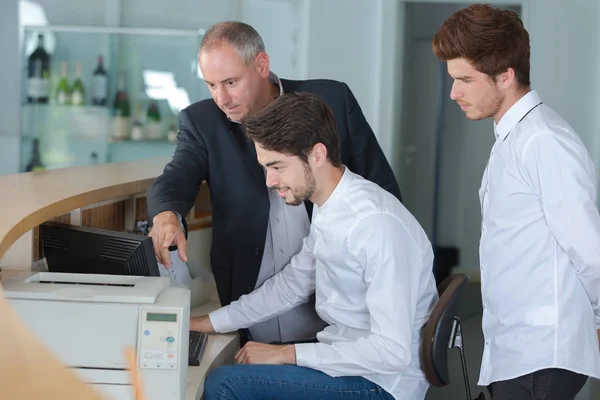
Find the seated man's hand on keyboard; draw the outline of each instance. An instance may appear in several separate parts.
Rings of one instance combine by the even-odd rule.
[[[200,317],[190,317],[190,331],[196,331],[206,333],[213,333],[215,332],[209,317],[208,314]]]

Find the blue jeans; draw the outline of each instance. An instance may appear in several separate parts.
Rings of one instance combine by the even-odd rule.
[[[376,384],[362,377],[332,377],[319,371],[308,368],[291,365],[253,365],[242,364],[238,365],[225,365],[218,368],[209,375],[205,383],[204,394],[206,400],[247,400],[252,399],[267,400],[272,399],[276,400],[337,399],[394,400],[392,396]]]

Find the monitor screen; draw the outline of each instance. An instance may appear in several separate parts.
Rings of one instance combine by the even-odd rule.
[[[40,236],[42,241],[44,254],[50,272],[86,273],[97,274],[151,276],[160,276],[151,238],[147,236],[73,225],[55,222],[46,222],[40,226]]]

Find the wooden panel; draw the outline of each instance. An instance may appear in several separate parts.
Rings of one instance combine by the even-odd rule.
[[[118,201],[116,202],[86,209],[82,213],[82,226],[91,227],[116,231],[125,231],[125,201]],[[127,227],[130,229],[133,227]]]
[[[147,214],[147,201],[146,197],[140,197],[136,199],[136,213],[135,220],[138,221],[146,221],[148,217]]]
[[[203,183],[200,188],[199,193],[196,199],[194,207],[195,211],[195,218],[199,218],[208,213],[210,214],[211,209],[210,204],[210,196],[208,186],[206,183]]]
[[[209,189],[207,184],[203,183],[200,188],[199,193],[196,199],[193,210],[186,217],[188,227],[188,231],[192,231],[212,227]],[[147,208],[147,200],[145,196],[136,199],[136,221],[144,221],[148,219]]]

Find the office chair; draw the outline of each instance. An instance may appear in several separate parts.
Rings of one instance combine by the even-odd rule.
[[[423,339],[421,347],[421,358],[424,372],[427,380],[432,386],[441,387],[450,384],[448,369],[448,349],[457,348],[460,355],[466,392],[466,400],[473,400],[470,389],[462,339],[462,331],[461,322],[457,315],[458,304],[461,294],[468,284],[468,277],[463,274],[456,274],[444,279],[438,287],[439,298],[423,330]],[[481,392],[475,400],[485,400],[485,395]]]

